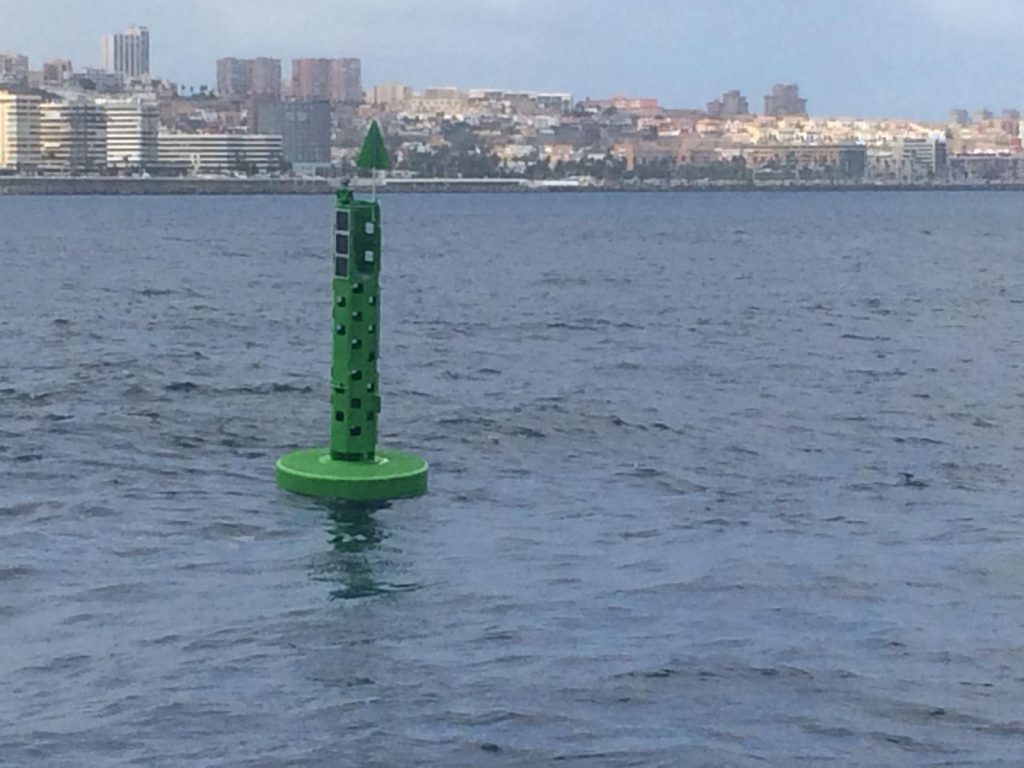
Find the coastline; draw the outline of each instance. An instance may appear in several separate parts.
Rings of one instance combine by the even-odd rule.
[[[792,182],[745,184],[629,185],[588,186],[561,182],[539,184],[517,179],[389,179],[377,188],[380,194],[427,193],[589,193],[612,192],[644,193],[805,192],[927,192],[1024,191],[1024,183],[964,184],[829,184]],[[208,195],[329,195],[340,185],[340,180],[314,178],[294,179],[173,178],[62,177],[0,177],[0,196],[29,196]],[[352,185],[359,191],[369,191],[369,180],[356,179]]]
[[[327,194],[335,187],[323,179],[247,179],[145,178],[139,179],[111,177],[0,177],[0,196],[91,195],[101,196],[122,195],[271,195],[294,194]]]

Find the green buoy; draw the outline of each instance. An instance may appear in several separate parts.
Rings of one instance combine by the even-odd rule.
[[[381,264],[381,221],[378,201],[356,199],[350,189],[339,189],[334,216],[333,349],[330,447],[292,452],[277,461],[277,482],[282,489],[310,496],[365,501],[420,496],[427,491],[428,464],[413,454],[377,448],[378,419],[381,412],[377,363],[379,351],[380,325],[379,275]],[[389,166],[387,152],[376,121],[371,125],[357,165],[374,173]]]

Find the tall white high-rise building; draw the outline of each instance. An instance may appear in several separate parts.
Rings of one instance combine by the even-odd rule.
[[[107,35],[102,38],[101,49],[102,66],[108,72],[121,74],[128,78],[148,78],[150,74],[150,39],[148,27],[132,27],[124,32]]]
[[[0,168],[17,171],[34,170],[39,162],[39,114],[40,96],[17,93],[0,90]]]
[[[108,168],[131,169],[143,169],[158,161],[159,114],[156,101],[137,99],[102,99],[95,102],[103,109],[106,119],[106,160]]]

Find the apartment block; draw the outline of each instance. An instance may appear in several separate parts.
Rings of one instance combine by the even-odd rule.
[[[933,138],[902,138],[897,148],[896,155],[901,182],[928,182],[945,179],[948,152],[946,142]]]
[[[39,113],[40,97],[36,95],[18,93],[0,90],[0,170],[13,171],[33,171],[39,166]]]
[[[280,98],[282,94],[282,69],[280,59],[260,57],[250,60],[250,96],[265,98]]]
[[[376,86],[372,89],[371,96],[371,101],[374,105],[394,109],[399,109],[408,104],[413,95],[413,91],[409,86],[401,84],[385,84]]]
[[[161,165],[175,165],[187,167],[194,173],[213,173],[238,172],[250,174],[278,171],[283,165],[283,154],[282,137],[278,135],[244,134],[188,134],[160,133],[159,138],[159,161]]]
[[[120,74],[129,79],[144,79],[150,76],[150,35],[147,27],[133,27],[123,32],[103,36],[101,43],[101,56],[102,66],[107,72]]]
[[[361,77],[361,60],[356,58],[344,58],[340,59],[293,59],[292,64],[291,97],[303,101],[326,100],[336,104],[359,105],[363,100]]]
[[[138,99],[103,99],[96,102],[104,111],[106,123],[107,167],[126,170],[147,168],[158,160],[159,117],[157,104],[153,101]]]
[[[433,87],[425,89],[422,93],[415,95],[409,104],[410,111],[422,116],[434,116],[438,115],[451,116],[464,116],[469,110],[469,94],[455,87]]]
[[[707,107],[707,111],[710,116],[718,118],[727,118],[749,115],[749,106],[747,98],[742,95],[740,91],[736,90],[732,90],[723,94],[721,98],[708,103]]]
[[[0,83],[22,83],[26,80],[29,70],[29,61],[27,56],[18,53],[6,51],[0,51]]]
[[[106,117],[103,108],[85,98],[74,101],[57,101],[40,104],[40,168],[45,171],[68,174],[86,174],[103,172],[107,165],[107,148]]]
[[[589,99],[580,103],[584,109],[595,111],[615,110],[617,112],[638,116],[653,116],[659,114],[661,108],[656,98],[635,97],[622,95],[616,95],[609,99]]]
[[[42,72],[42,80],[45,85],[53,85],[62,86],[71,76],[73,72],[72,62],[64,59],[56,58],[44,62]]]
[[[281,63],[279,59],[261,57],[253,59],[222,58],[217,61],[217,91],[221,98],[236,100],[254,98],[280,99],[281,95]]]
[[[250,130],[260,134],[278,135],[282,137],[283,156],[286,161],[294,166],[325,166],[330,163],[331,131],[331,104],[324,100],[316,101],[256,102],[250,117]]]
[[[799,86],[792,84],[775,84],[772,89],[772,93],[764,97],[764,112],[766,116],[778,117],[795,116],[807,116],[807,100],[799,96]]]

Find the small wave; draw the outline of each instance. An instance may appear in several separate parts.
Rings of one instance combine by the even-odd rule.
[[[892,438],[893,441],[900,444],[923,445],[945,445],[944,441],[926,437],[914,436],[905,437],[901,436],[897,436]]]
[[[941,746],[937,744],[922,742],[905,735],[876,731],[870,733],[869,737],[878,742],[895,746],[907,752],[939,754],[953,754],[958,752],[958,748]]]
[[[624,427],[646,431],[648,428],[644,425],[627,421],[616,415],[610,417],[610,422],[617,427]]]
[[[544,438],[548,436],[540,430],[526,426],[517,426],[513,425],[509,430],[509,434],[515,436],[519,436],[531,438]]]
[[[81,671],[93,662],[93,657],[85,654],[68,654],[70,655],[60,656],[53,659],[46,665],[39,665],[26,667],[21,670],[23,672],[28,671],[43,672],[48,673],[59,672],[67,674]]]
[[[866,336],[850,333],[845,333],[840,336],[841,339],[848,340],[884,342],[892,341],[891,337],[879,336]]]
[[[53,504],[45,502],[22,502],[0,508],[0,516],[21,517],[30,516],[57,506]]]
[[[141,385],[136,383],[129,386],[121,392],[121,396],[127,398],[133,398],[142,397],[148,395],[147,390]]]
[[[9,567],[0,567],[0,583],[13,581],[19,579],[25,578],[34,574],[35,570],[26,566],[11,566]]]
[[[799,667],[789,666],[770,666],[766,667],[729,664],[713,669],[686,662],[648,670],[638,670],[621,673],[615,676],[621,679],[667,679],[679,677],[700,679],[733,678],[745,679],[772,678],[792,680],[797,679],[809,680],[815,678],[812,673]]]
[[[617,472],[616,477],[643,479],[641,480],[652,480],[657,487],[675,494],[696,493],[706,491],[707,487],[679,477],[674,476],[663,470],[652,467],[636,465],[625,471]]]
[[[558,321],[554,322],[545,323],[545,328],[552,329],[577,330],[585,330],[583,331],[595,330],[595,326],[592,324],[579,324]]]
[[[251,394],[260,395],[286,393],[295,393],[308,394],[313,392],[313,387],[309,385],[300,385],[285,383],[270,383],[264,384],[226,389],[217,391],[227,394]]]
[[[46,405],[52,402],[55,396],[53,392],[27,392],[9,388],[0,390],[0,396],[11,399],[16,403],[33,406],[39,406]]]
[[[374,581],[365,583],[353,583],[331,591],[329,597],[333,600],[353,600],[415,591],[421,588],[420,584],[410,583],[386,583]]]
[[[313,386],[274,382],[259,384],[217,388],[198,384],[188,380],[178,381],[165,385],[164,389],[169,392],[176,392],[191,393],[200,390],[217,395],[262,395],[288,393],[310,394],[314,391]]]

